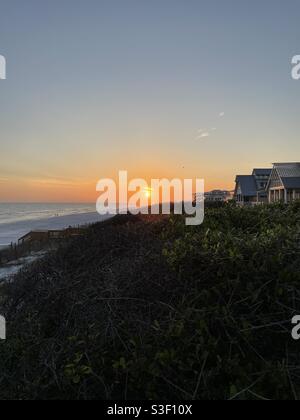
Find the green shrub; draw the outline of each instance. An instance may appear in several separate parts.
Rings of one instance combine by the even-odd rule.
[[[279,205],[242,209],[233,205],[207,209],[204,225],[186,228],[183,217],[157,218],[123,216],[106,223],[93,226],[85,237],[73,241],[18,275],[12,283],[2,287],[1,313],[5,314],[8,322],[8,340],[0,344],[0,398],[5,399],[229,399],[300,399],[298,343],[291,339],[291,318],[299,313],[300,257],[300,203],[294,203],[289,206]]]

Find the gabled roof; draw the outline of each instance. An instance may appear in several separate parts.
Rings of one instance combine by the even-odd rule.
[[[272,170],[271,168],[263,168],[265,169],[259,168],[255,168],[257,169],[254,169],[252,174],[254,175],[261,176],[268,176],[268,178],[271,174]]]
[[[281,178],[284,186],[284,188],[289,189],[300,189],[300,176],[298,177],[285,177]]]
[[[300,163],[274,163],[274,167],[277,171],[278,175],[282,178],[300,177]]]
[[[238,175],[236,178],[236,182],[240,184],[241,191],[243,196],[256,196],[257,194],[257,186],[255,178],[253,175]]]

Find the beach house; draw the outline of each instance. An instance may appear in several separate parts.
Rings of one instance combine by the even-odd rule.
[[[255,205],[269,202],[268,201],[268,196],[266,190],[267,185],[272,171],[272,169],[265,169],[257,168],[253,170],[252,175],[238,175],[236,178],[236,185],[234,194],[234,198],[239,205]]]
[[[295,200],[300,199],[300,161],[295,163],[274,163],[272,171],[266,187],[266,191],[268,198],[269,203],[280,202],[288,203]]]
[[[207,202],[226,202],[230,201],[233,197],[233,195],[231,191],[225,190],[213,190],[208,192],[207,191],[204,195],[206,203]]]

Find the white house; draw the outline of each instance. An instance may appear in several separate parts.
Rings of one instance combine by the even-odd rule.
[[[269,203],[280,202],[288,203],[295,200],[300,199],[300,163],[298,162],[296,163],[277,163],[273,164],[273,168],[266,188]]]

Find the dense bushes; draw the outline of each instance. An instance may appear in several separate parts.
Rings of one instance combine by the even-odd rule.
[[[181,217],[160,218],[119,216],[112,221],[93,226],[86,236],[66,245],[18,275],[14,282],[1,290],[3,298],[0,307],[0,313],[5,314],[8,321],[8,341],[0,344],[0,398],[43,399],[147,398],[170,399],[216,399],[243,398],[292,399],[300,397],[300,381],[299,344],[291,339],[291,320],[294,314],[300,314],[299,294],[300,276],[300,204],[296,203],[287,207],[282,205],[242,209],[232,206],[208,209],[204,224],[199,227],[186,227]]]

